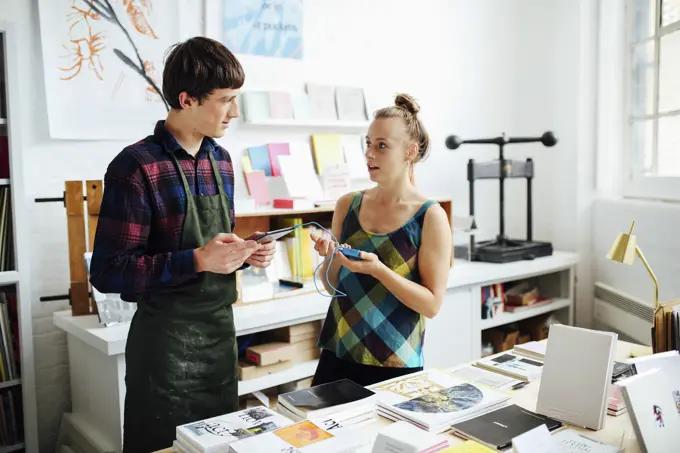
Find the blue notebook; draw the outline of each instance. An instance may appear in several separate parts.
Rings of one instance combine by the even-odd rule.
[[[252,147],[247,148],[253,170],[263,170],[266,176],[272,176],[272,172],[271,163],[269,155],[268,148],[265,144],[260,146]]]

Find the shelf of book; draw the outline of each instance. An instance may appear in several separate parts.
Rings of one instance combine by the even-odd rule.
[[[515,322],[568,307],[572,305],[573,301],[569,299],[556,298],[554,301],[548,304],[518,312],[503,312],[489,319],[483,319],[480,324],[481,330],[484,330]]]
[[[19,31],[17,26],[11,22],[0,20],[0,91],[0,100],[4,104],[0,106],[0,168],[2,176],[0,180],[0,398],[0,452],[24,451],[31,452],[38,450],[38,438],[34,364],[30,279],[28,268],[29,251],[27,244],[28,223],[25,205],[25,180],[16,177],[23,174],[23,157],[19,127],[21,101],[12,95],[19,92]]]
[[[314,375],[318,363],[318,359],[314,359],[309,361],[297,364],[286,370],[257,378],[238,382],[238,390],[239,396],[274,387],[284,384],[308,378]]]

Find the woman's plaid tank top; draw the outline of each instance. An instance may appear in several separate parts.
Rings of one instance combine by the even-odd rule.
[[[402,303],[375,278],[367,274],[353,273],[342,267],[339,273],[338,289],[348,296],[333,297],[319,340],[319,346],[335,353],[337,357],[368,365],[405,368],[424,367],[423,348],[425,329],[425,318]],[[359,212],[363,197],[363,191],[357,193],[352,200],[343,224],[340,243],[346,243],[355,249],[376,254],[386,266],[405,278],[420,283],[418,268],[418,256],[424,219],[427,210],[435,201],[429,200],[401,227],[389,233],[381,234],[364,231],[359,222]]]

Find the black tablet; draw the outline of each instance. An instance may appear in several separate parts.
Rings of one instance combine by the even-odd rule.
[[[300,226],[301,225],[296,225],[296,226],[284,228],[267,232],[260,235],[252,239],[261,244],[268,243],[274,241],[288,234]]]

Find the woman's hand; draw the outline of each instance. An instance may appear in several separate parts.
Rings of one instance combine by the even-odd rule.
[[[319,255],[323,257],[327,257],[331,255],[336,247],[337,247],[337,243],[329,238],[325,238],[310,232],[310,237],[315,244],[314,249]],[[346,244],[343,244],[342,247],[350,247]]]
[[[339,251],[336,251],[334,258],[334,262],[336,262],[340,265],[343,266],[353,273],[359,273],[371,275],[375,277],[384,266],[376,254],[367,252],[360,251],[361,260],[352,259],[348,258]]]

